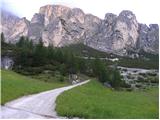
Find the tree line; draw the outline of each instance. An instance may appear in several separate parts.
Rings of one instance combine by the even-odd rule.
[[[105,62],[97,58],[93,60],[89,59],[84,59],[81,57],[75,55],[74,52],[69,51],[58,48],[52,46],[44,47],[42,39],[39,39],[39,42],[35,45],[32,40],[31,40],[27,37],[22,36],[19,40],[15,45],[13,45],[15,49],[14,48],[15,59],[14,70],[18,72],[32,74],[38,74],[42,72],[46,69],[54,71],[58,71],[64,76],[71,74],[75,74],[80,73],[93,77],[97,77],[98,80],[102,83],[108,82],[111,86],[115,88],[119,88],[123,82],[122,82],[120,74],[118,70],[116,69],[109,70]],[[1,43],[2,45],[6,45],[4,43],[2,44],[5,40],[4,35],[1,34]]]

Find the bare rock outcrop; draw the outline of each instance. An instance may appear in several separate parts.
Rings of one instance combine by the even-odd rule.
[[[2,10],[2,23],[1,28],[4,33],[6,38],[6,42],[16,43],[21,36],[29,36],[36,44],[42,38],[43,42],[45,46],[51,45],[59,47],[79,42],[83,43],[91,47],[101,51],[110,52],[121,55],[127,55],[127,50],[133,50],[138,51],[142,49],[147,52],[158,54],[159,44],[159,26],[156,24],[150,24],[149,27],[147,25],[138,23],[135,16],[132,12],[127,10],[123,10],[118,16],[114,14],[110,13],[106,14],[104,19],[101,19],[91,14],[85,14],[81,9],[77,8],[72,9],[68,7],[60,5],[47,5],[40,8],[39,12],[34,15],[31,22],[24,18],[21,19],[10,14],[5,14]]]
[[[149,27],[145,24],[139,24],[139,38],[137,42],[137,47],[138,49],[142,49],[146,52],[154,53],[158,53],[159,51],[159,28],[158,24],[150,24]]]

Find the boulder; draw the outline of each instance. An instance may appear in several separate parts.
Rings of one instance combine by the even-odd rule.
[[[3,56],[5,57],[1,57],[1,68],[6,69],[12,69],[14,64],[14,62],[12,58],[7,56]]]

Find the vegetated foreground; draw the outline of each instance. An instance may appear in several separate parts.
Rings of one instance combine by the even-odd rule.
[[[76,84],[64,87],[59,88],[52,90],[47,91],[32,95],[23,97],[10,102],[9,102],[2,107],[2,111],[1,112],[2,118],[14,118],[18,119],[31,118],[59,118],[59,116],[57,116],[55,109],[55,103],[57,96],[63,92],[63,91],[71,89],[74,87],[78,87],[76,86],[84,84],[90,81],[89,80]],[[20,111],[14,111],[18,109]]]
[[[118,119],[123,118],[123,119],[128,118],[140,118],[146,119],[149,118],[157,118],[158,120],[158,112],[159,114],[158,107],[158,89],[157,87],[148,89],[149,90],[141,91],[134,91],[130,92],[126,91],[115,91],[107,88],[103,86],[98,82],[94,80],[93,80],[85,85],[81,86],[78,87],[65,92],[59,96],[56,102],[57,104],[56,109],[57,113],[61,116],[73,117],[88,118],[120,118]]]
[[[1,91],[1,104],[3,104],[7,102],[17,98],[21,96],[27,95],[44,91],[49,90],[60,87],[67,85],[67,83],[54,82],[50,83],[45,82],[30,78],[16,73],[12,71],[6,70],[1,70],[2,79],[1,86],[2,87]]]

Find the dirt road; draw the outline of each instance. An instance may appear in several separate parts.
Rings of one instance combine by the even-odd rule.
[[[57,116],[55,109],[56,105],[55,101],[56,101],[57,96],[61,94],[63,92],[70,89],[75,87],[86,83],[90,81],[88,80],[77,84],[65,87],[59,88],[52,90],[44,92],[37,94],[26,96],[23,97],[7,103],[3,106],[1,108],[1,117],[4,118],[59,118],[59,116]]]

